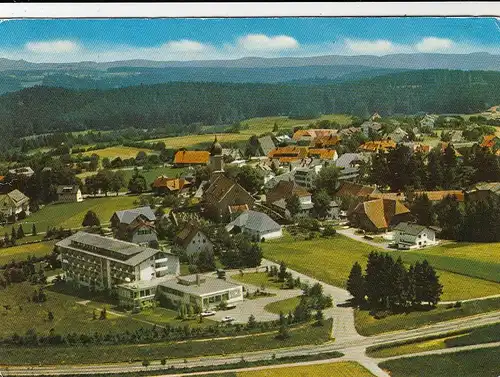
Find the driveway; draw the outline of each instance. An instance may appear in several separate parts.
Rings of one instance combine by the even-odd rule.
[[[337,233],[350,238],[357,241],[373,246],[380,249],[391,250],[396,250],[393,248],[388,247],[389,243],[390,242],[380,242],[382,243],[372,241],[365,238],[364,237],[363,235],[355,234],[356,228],[349,228],[347,229],[337,229]]]

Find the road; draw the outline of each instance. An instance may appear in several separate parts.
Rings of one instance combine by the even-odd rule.
[[[381,243],[368,240],[363,235],[355,234],[356,228],[349,228],[347,229],[337,229],[337,233],[338,233],[345,236],[357,241],[362,242],[371,246],[381,249],[393,251],[396,249],[388,247],[388,242]]]

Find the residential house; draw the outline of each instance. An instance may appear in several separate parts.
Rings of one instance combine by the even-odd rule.
[[[299,185],[309,190],[315,188],[315,181],[317,176],[323,165],[316,165],[311,167],[300,167],[296,168],[293,172],[293,180]]]
[[[490,135],[485,135],[480,145],[481,147],[490,149],[494,152],[496,151],[500,151],[500,137],[494,134]]]
[[[293,138],[296,142],[306,145],[314,145],[316,140],[322,138],[328,138],[336,135],[338,131],[335,129],[304,129],[302,130],[298,130],[294,133]]]
[[[133,209],[118,211],[114,213],[110,220],[113,233],[116,238],[121,240],[135,243],[141,245],[148,245],[157,242],[157,236],[155,226],[156,217],[152,210],[149,206],[142,207]]]
[[[365,137],[369,137],[371,133],[376,133],[376,134],[381,132],[383,127],[380,123],[372,121],[364,121],[366,122],[362,123],[360,127]]]
[[[243,204],[245,205],[237,205],[229,206],[230,220],[232,221],[244,212],[249,211],[250,209],[247,204]]]
[[[384,140],[372,141],[368,141],[362,144],[359,148],[361,151],[371,153],[376,153],[380,151],[383,152],[387,152],[391,149],[397,148],[396,147],[396,142],[390,139],[386,139]]]
[[[210,151],[196,151],[180,150],[175,153],[173,163],[174,167],[180,167],[202,165],[208,165],[210,161]]]
[[[317,148],[333,148],[338,145],[341,141],[341,137],[340,134],[334,134],[336,135],[322,136],[318,137],[314,139],[311,145]]]
[[[308,147],[292,146],[287,146],[285,147],[278,147],[272,150],[268,155],[269,159],[274,160],[278,160],[280,164],[287,163],[295,161],[299,161],[306,157],[308,152]]]
[[[428,246],[436,245],[438,243],[436,239],[436,232],[438,229],[432,226],[428,227],[411,223],[401,222],[394,227],[394,243],[398,249],[402,249],[406,250],[413,249],[419,249]]]
[[[377,112],[376,112],[368,119],[371,121],[375,121],[382,118],[381,117]]]
[[[280,181],[273,189],[269,190],[266,196],[266,204],[273,209],[284,215],[289,217],[290,213],[286,207],[286,200],[295,195],[298,197],[300,202],[300,212],[296,215],[305,217],[309,216],[313,207],[311,193],[304,188],[293,181]]]
[[[307,156],[309,157],[327,161],[335,161],[338,159],[338,155],[336,150],[332,149],[320,148],[310,148],[307,152]]]
[[[191,186],[191,182],[184,178],[169,178],[163,175],[156,178],[152,184],[152,188],[156,195],[164,195],[168,193],[181,193],[187,191]]]
[[[360,198],[364,200],[368,199],[371,195],[375,193],[379,193],[379,191],[376,187],[372,186],[363,185],[348,181],[342,181],[338,190],[335,195],[338,197],[356,197]]]
[[[389,134],[388,135],[388,139],[392,140],[397,143],[400,143],[407,140],[408,138],[408,133],[401,128],[402,127],[397,127],[394,131]]]
[[[483,182],[481,183],[477,183],[466,192],[466,201],[479,201],[488,199],[492,197],[500,197],[500,182]]]
[[[270,152],[276,148],[276,146],[271,135],[267,135],[259,138],[258,139],[259,146],[258,153],[261,156],[268,156]]]
[[[197,310],[204,311],[217,308],[217,306],[223,302],[227,304],[234,304],[243,301],[243,286],[229,282],[225,280],[196,274],[196,275],[179,276],[175,279],[171,279],[161,282],[158,286],[158,294],[162,295],[176,305],[184,304],[194,306]]]
[[[213,243],[208,237],[199,227],[199,226],[191,222],[186,224],[182,230],[178,233],[175,240],[176,244],[183,248],[188,256],[189,257],[200,254],[202,251],[206,251],[213,252]]]
[[[437,115],[432,115],[426,114],[422,120],[420,120],[420,126],[432,129],[434,128],[435,121],[437,120],[439,116]]]
[[[22,167],[13,169],[9,169],[8,172],[13,175],[20,175],[24,176],[28,178],[32,176],[34,173],[33,169],[31,167],[27,166],[28,167]]]
[[[83,202],[83,196],[80,189],[79,185],[59,185],[56,190],[57,196],[58,197],[57,201],[60,203],[79,202]]]
[[[349,128],[345,128],[339,131],[339,134],[341,138],[346,138],[350,137],[355,134],[362,131],[360,127],[347,127]]]
[[[411,220],[411,214],[409,209],[398,200],[384,199],[376,199],[360,203],[347,215],[352,225],[360,228],[366,231],[373,232],[378,232],[385,231],[401,222]]]
[[[180,271],[179,258],[168,252],[137,245],[137,244],[80,231],[58,242],[56,246],[61,255],[62,267],[67,280],[71,281],[80,286],[90,287],[97,290],[116,290],[118,285],[137,281],[149,281],[169,275],[178,275]],[[151,294],[143,294],[143,299]]]
[[[246,234],[255,241],[259,241],[273,239],[282,237],[282,226],[277,223],[266,214],[261,212],[249,210],[242,213],[234,220],[227,225],[226,228],[229,232],[240,232]]]
[[[216,177],[211,183],[209,187],[204,190],[202,198],[203,207],[206,214],[213,219],[227,221],[230,217],[229,206],[246,204],[248,207],[252,207],[255,200],[242,186],[222,174]]]
[[[350,180],[354,179],[358,177],[361,163],[366,159],[362,154],[358,153],[343,153],[335,162],[335,166],[340,168],[339,176],[339,180]]]
[[[30,199],[19,190],[15,189],[4,195],[0,195],[0,210],[4,217],[17,216],[22,213],[29,214],[29,207]]]
[[[410,193],[407,195],[401,192],[372,193],[369,197],[371,199],[386,199],[399,200],[403,202],[408,201],[412,201],[418,196],[426,195],[431,202],[440,202],[445,198],[449,196],[454,196],[458,202],[464,202],[464,195],[463,191],[459,190],[439,190],[437,191],[417,191]]]

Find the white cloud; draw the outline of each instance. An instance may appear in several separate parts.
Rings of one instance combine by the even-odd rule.
[[[69,40],[54,40],[50,41],[37,41],[29,42],[25,44],[25,49],[31,52],[36,53],[48,53],[50,54],[55,53],[57,54],[62,53],[69,53],[74,52],[79,50],[80,46],[76,42]]]
[[[245,36],[238,39],[238,45],[245,50],[254,51],[270,50],[277,51],[291,49],[295,49],[299,47],[298,41],[290,36],[282,35],[272,37],[262,34],[250,34]]]
[[[170,41],[161,46],[162,47],[173,52],[201,52],[206,51],[209,47],[202,43],[196,41],[190,40],[180,40],[178,41]]]
[[[352,52],[359,54],[381,54],[390,53],[395,50],[395,45],[391,41],[387,40],[377,40],[373,41],[367,40],[357,40],[347,39],[344,41],[347,48]]]
[[[425,37],[419,42],[415,45],[416,50],[420,52],[433,52],[437,51],[448,50],[454,47],[454,43],[452,40],[448,39],[433,37]]]

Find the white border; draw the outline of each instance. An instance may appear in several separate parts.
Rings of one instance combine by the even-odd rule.
[[[356,17],[369,16],[375,17],[380,16],[394,17],[403,16],[453,16],[457,17],[478,16],[489,16],[500,17],[500,2],[390,2],[386,3],[366,2],[334,3],[278,3],[274,2],[266,3],[212,3],[44,3],[24,3],[0,4],[0,19],[17,18],[117,18],[121,17],[134,18],[151,18],[196,17],[205,18],[216,17],[313,17],[346,16]]]

